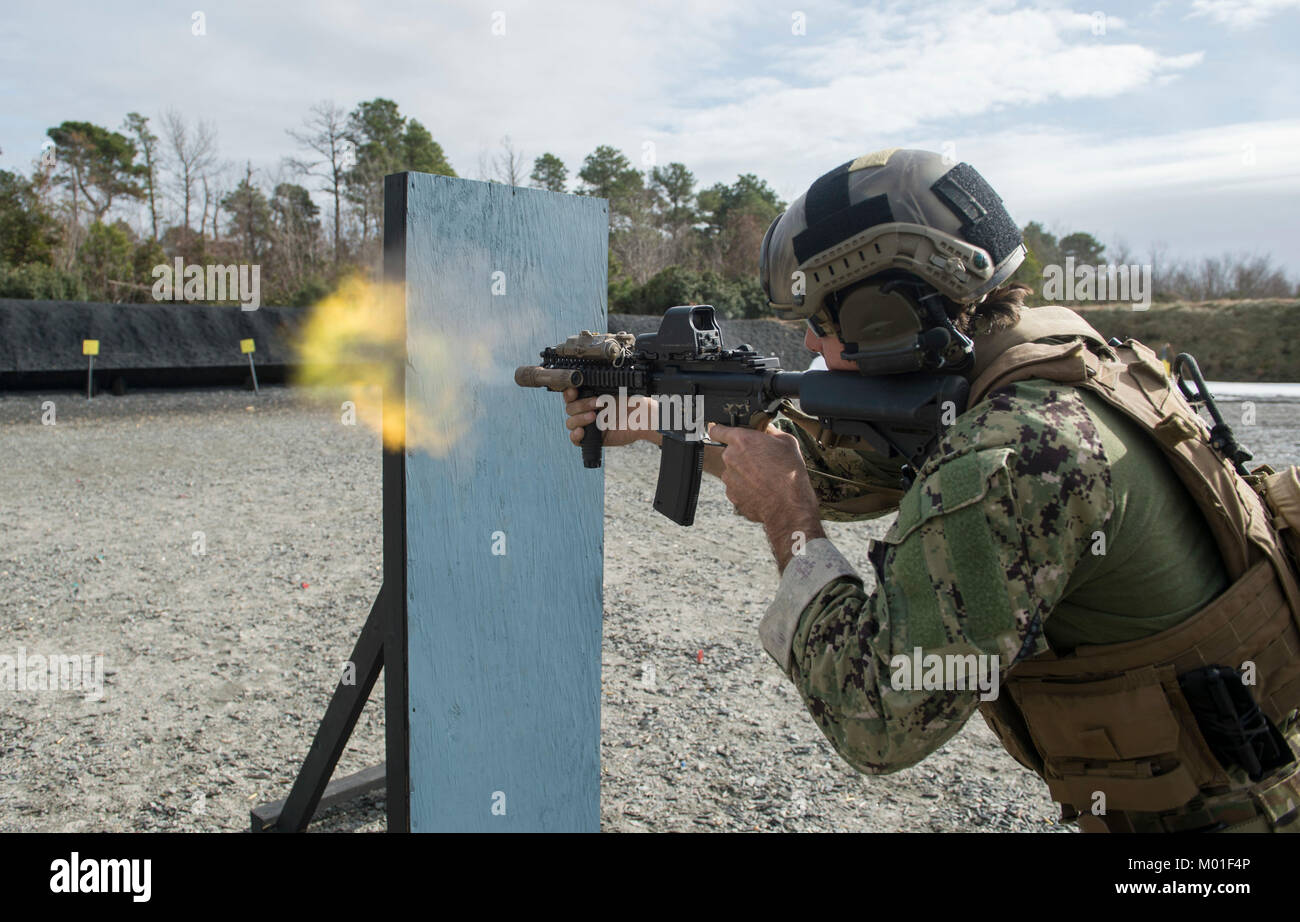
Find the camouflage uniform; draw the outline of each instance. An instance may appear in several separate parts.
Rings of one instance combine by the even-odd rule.
[[[898,519],[869,555],[876,577],[873,592],[827,539],[814,540],[787,566],[776,598],[759,628],[764,647],[794,682],[814,719],[842,757],[861,772],[887,773],[913,765],[951,739],[980,703],[978,690],[898,689],[891,682],[891,661],[916,651],[943,656],[996,655],[1003,670],[1026,656],[1078,642],[1102,643],[1155,633],[1195,612],[1228,584],[1212,540],[1197,524],[1199,512],[1149,440],[1128,429],[1117,412],[1073,387],[1030,379],[996,390],[956,420],[898,505]],[[898,483],[882,459],[865,452],[824,448],[784,418],[776,425],[798,437],[825,519],[842,520],[884,514],[850,515],[830,507]],[[1151,573],[1144,553],[1173,515],[1189,525],[1189,532],[1173,536],[1186,550],[1172,566]],[[1086,638],[1097,609],[1112,609],[1116,592],[1133,600],[1130,608]],[[1081,615],[1071,623],[1061,614],[1062,628],[1054,638],[1049,618],[1058,611]],[[1090,606],[1090,593],[1112,594]]]

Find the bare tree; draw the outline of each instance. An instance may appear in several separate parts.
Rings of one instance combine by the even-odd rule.
[[[174,110],[168,110],[161,118],[166,143],[169,151],[170,165],[176,187],[183,201],[183,225],[188,231],[191,208],[203,178],[214,166],[216,158],[216,142],[215,131],[209,123],[199,121],[192,128],[186,124],[182,115]]]
[[[1137,256],[1128,244],[1123,238],[1119,238],[1108,247],[1108,251],[1107,262],[1114,265],[1127,265],[1135,263]]]
[[[523,186],[528,174],[528,168],[524,154],[514,146],[509,134],[501,139],[499,152],[493,159],[494,174],[493,178],[502,183],[512,186]]]
[[[625,274],[637,284],[643,284],[660,271],[669,265],[672,242],[666,233],[657,228],[642,225],[611,233],[609,248],[622,267]]]
[[[314,277],[325,253],[325,235],[322,231],[318,208],[309,190],[292,182],[302,174],[287,161],[268,178],[272,194],[269,200],[270,218],[268,231],[269,243],[267,277],[273,277],[280,291],[290,296],[301,291],[306,283]]]
[[[231,177],[237,166],[231,161],[218,159],[203,175],[200,181],[204,203],[203,214],[207,221],[201,220],[198,230],[199,234],[215,242],[221,240],[220,216],[223,209],[222,202],[233,189],[234,181]]]
[[[204,235],[207,225],[207,220],[212,201],[212,192],[210,188],[209,177],[205,174],[200,177],[202,192],[202,198],[203,206],[199,229],[200,236]]]
[[[1198,259],[1167,260],[1164,246],[1152,246],[1149,262],[1153,267],[1153,284],[1162,299],[1175,299],[1191,301],[1208,301],[1226,299],[1286,298],[1295,296],[1296,286],[1281,267],[1274,265],[1271,255],[1256,253],[1226,253],[1220,256],[1205,256]]]
[[[477,158],[477,168],[475,178],[480,181],[493,182],[497,182],[494,173],[494,169],[491,158],[486,150],[480,149]]]
[[[323,180],[323,191],[329,193],[333,201],[333,225],[334,261],[336,265],[340,262],[342,254],[341,207],[342,194],[341,190],[352,147],[347,132],[347,112],[332,101],[322,101],[311,108],[301,130],[288,130],[288,134],[303,148],[315,153],[319,159],[311,160],[290,159],[291,164],[299,173]]]

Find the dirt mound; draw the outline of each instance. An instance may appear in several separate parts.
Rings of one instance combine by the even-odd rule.
[[[1106,337],[1135,338],[1159,352],[1167,342],[1169,359],[1184,351],[1193,354],[1208,380],[1249,382],[1287,382],[1300,380],[1300,352],[1290,334],[1300,326],[1300,299],[1273,299],[1254,301],[1225,301],[1194,303],[1154,304],[1149,311],[1134,311],[1130,305],[1111,305],[1094,308],[1074,307]]]
[[[96,371],[179,371],[191,373],[205,369],[232,369],[246,374],[247,360],[240,350],[240,340],[253,338],[259,370],[281,368],[291,363],[291,339],[306,312],[301,309],[264,307],[249,312],[237,307],[179,304],[118,304],[0,299],[0,381],[18,386],[49,381],[51,375],[85,372],[87,362],[81,347],[83,339],[99,340],[99,353],[95,359]]]

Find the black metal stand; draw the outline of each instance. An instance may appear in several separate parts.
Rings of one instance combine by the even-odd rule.
[[[386,589],[382,587],[353,650],[350,661],[355,670],[353,683],[339,682],[297,778],[286,800],[256,806],[250,813],[253,832],[277,831],[299,832],[304,830],[318,808],[355,797],[384,785],[384,765],[376,766],[330,784],[330,778],[384,665],[385,622],[391,616]]]

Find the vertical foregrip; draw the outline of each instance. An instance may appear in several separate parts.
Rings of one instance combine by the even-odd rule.
[[[584,433],[581,442],[582,460],[585,468],[600,468],[602,463],[603,441],[603,433],[594,422],[584,427]]]

